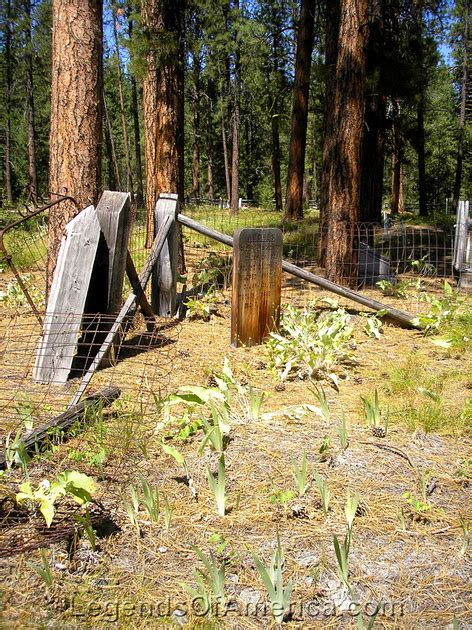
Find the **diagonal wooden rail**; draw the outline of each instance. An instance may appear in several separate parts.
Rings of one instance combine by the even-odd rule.
[[[406,312],[402,311],[361,294],[351,289],[339,285],[331,281],[316,275],[293,264],[283,260],[282,265],[282,269],[287,272],[306,281],[310,282],[324,289],[351,300],[376,311],[384,311],[386,317],[404,326],[415,328],[419,327],[414,322],[414,316]],[[215,240],[232,247],[233,245],[233,238],[206,226],[182,214],[178,214],[177,219],[183,225]]]

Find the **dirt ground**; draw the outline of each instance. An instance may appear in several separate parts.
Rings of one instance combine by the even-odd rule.
[[[472,520],[468,468],[471,456],[470,425],[443,424],[432,433],[408,424],[406,409],[418,400],[405,392],[403,380],[416,375],[420,384],[440,379],[443,411],[456,418],[470,396],[472,373],[470,349],[454,355],[435,346],[419,332],[385,324],[379,341],[363,333],[364,320],[350,303],[349,307],[355,326],[353,352],[356,362],[339,368],[339,392],[324,384],[332,416],[328,423],[316,410],[317,402],[310,381],[287,381],[282,388],[268,365],[267,347],[234,348],[229,345],[230,316],[228,295],[222,295],[210,322],[184,320],[174,331],[165,352],[168,369],[154,383],[168,393],[183,385],[208,385],[213,375],[221,372],[225,356],[243,389],[249,384],[266,392],[261,417],[254,421],[247,412],[247,401],[241,393],[232,406],[230,439],[225,452],[227,508],[225,517],[219,516],[206,479],[206,468],[217,469],[218,456],[207,449],[199,456],[200,431],[181,441],[171,441],[185,456],[197,495],[194,499],[179,465],[161,449],[161,441],[176,428],[162,425],[158,416],[149,415],[143,420],[128,411],[134,388],[125,391],[125,402],[105,412],[99,431],[93,422],[28,466],[33,486],[67,468],[92,475],[98,487],[91,512],[96,531],[95,551],[72,517],[78,506],[64,499],[49,530],[40,516],[16,505],[13,498],[25,476],[17,467],[0,476],[0,533],[2,585],[2,626],[6,628],[54,627],[67,628],[268,628],[274,625],[265,587],[256,569],[253,553],[269,564],[278,532],[284,553],[283,582],[292,581],[291,611],[284,624],[289,628],[354,628],[360,605],[366,626],[375,607],[381,603],[374,627],[404,629],[470,627],[470,550],[464,524]],[[195,585],[194,570],[203,567],[192,545],[226,563],[226,608],[200,612],[181,584]],[[139,475],[158,487],[174,510],[168,530],[162,514],[155,524],[141,508],[138,530],[131,522],[123,505]],[[360,495],[349,558],[351,596],[338,576],[333,536],[343,539],[346,532],[345,502],[347,490]],[[393,409],[386,438],[375,438],[364,423],[362,396],[371,396],[376,387]],[[306,451],[310,483],[304,496],[298,496],[291,471],[293,458],[299,460]],[[428,477],[427,511],[411,510],[402,495],[406,492],[421,498],[421,478]],[[332,500],[325,515],[313,476],[315,471],[326,477]],[[30,565],[43,563],[38,548],[43,547],[53,581],[50,587]],[[141,353],[121,362],[130,379],[145,361]],[[342,410],[347,420],[348,447],[341,450],[337,429]],[[147,364],[159,359],[159,347],[146,356]],[[408,310],[408,301],[392,300],[395,306]],[[94,387],[107,378],[103,369]],[[103,462],[92,456],[103,449]]]

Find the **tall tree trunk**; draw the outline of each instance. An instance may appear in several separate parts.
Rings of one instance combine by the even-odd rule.
[[[5,45],[5,78],[6,82],[5,107],[5,138],[4,167],[5,183],[7,202],[13,204],[13,194],[11,170],[11,105],[12,83],[12,67],[11,44],[11,0],[7,0],[6,9],[6,22]]]
[[[370,26],[369,41],[367,61],[367,82],[368,86],[365,105],[365,122],[362,155],[360,218],[361,222],[370,223],[380,222],[382,217],[382,209],[385,151],[386,117],[386,98],[383,85],[384,60],[382,56],[384,36],[383,23],[383,4],[379,0],[371,1],[371,7],[374,14]],[[367,234],[373,241],[373,231],[368,229]]]
[[[271,145],[272,150],[271,155],[273,187],[274,190],[275,210],[282,213],[283,207],[282,190],[280,160],[281,162],[280,139],[280,109],[279,105],[280,95],[280,71],[279,67],[280,45],[281,25],[275,4],[272,4],[270,8],[271,14],[272,46],[272,72],[273,76],[272,83],[272,95],[269,91],[270,99],[271,129],[272,141]]]
[[[223,156],[225,176],[226,189],[227,195],[227,200],[229,204],[231,196],[231,178],[229,164],[228,150],[224,114],[224,110],[223,97],[221,94],[221,128],[222,138]]]
[[[399,212],[399,208],[401,188],[401,172],[403,155],[402,146],[402,142],[397,120],[399,113],[399,103],[394,99],[392,103],[394,112],[392,128],[392,150],[391,187],[392,191],[391,196],[391,212],[393,216]]]
[[[140,126],[139,116],[138,93],[136,79],[133,73],[130,73],[131,92],[132,102],[133,127],[134,131],[135,162],[136,174],[136,194],[137,192],[136,202],[138,207],[142,207],[144,201],[143,180],[143,175],[141,151]],[[128,10],[128,30],[130,42],[132,41],[133,35],[133,21],[130,14],[130,10]]]
[[[340,0],[327,0],[325,21],[326,25],[325,36],[326,45],[325,54],[326,80],[325,85],[325,105],[324,109],[322,161],[320,189],[320,221],[319,254],[320,265],[324,266],[325,262],[329,207],[329,191],[331,171],[331,164],[335,147],[334,105],[336,81],[336,65],[338,53],[340,18]]]
[[[428,212],[426,190],[426,170],[425,147],[425,133],[424,120],[425,98],[424,92],[421,92],[417,108],[417,145],[418,171],[418,184],[419,206],[419,215],[423,217],[427,216]]]
[[[113,178],[110,178],[110,187],[113,179],[114,185],[113,189],[121,190],[121,181],[115,146],[112,128],[105,96],[103,92],[103,107],[106,126],[106,137],[108,138],[110,151],[109,155],[111,160],[111,164],[114,176]]]
[[[360,221],[365,222],[380,222],[382,209],[385,150],[385,132],[386,98],[381,92],[381,87],[378,83],[376,92],[367,96],[365,116],[366,121],[364,131],[362,155],[361,192],[360,213]]]
[[[103,83],[102,74],[102,0],[53,0],[52,5],[53,28],[52,33],[52,70],[49,172],[49,189],[54,193],[72,195],[80,209],[98,200],[101,186],[102,98]],[[48,248],[47,286],[49,290],[65,225],[78,211],[72,203],[64,203],[50,209],[48,228],[49,243]]]
[[[120,110],[122,126],[123,140],[125,155],[125,159],[127,179],[127,191],[133,193],[133,180],[129,146],[125,107],[123,85],[123,77],[121,65],[121,59],[117,29],[117,20],[116,7],[113,1],[112,6],[113,30],[116,53],[116,60],[118,80],[118,87],[120,106]]]
[[[231,172],[231,190],[230,205],[232,214],[237,214],[239,209],[239,153],[240,149],[239,145],[240,109],[240,94],[241,72],[240,56],[239,45],[237,41],[237,34],[235,34],[234,72],[233,81],[233,101],[232,124],[232,149]],[[235,12],[235,19],[237,19],[237,14],[239,11],[239,0],[233,0],[233,9]]]
[[[115,175],[115,166],[113,157],[112,140],[110,135],[110,131],[109,127],[107,123],[107,117],[104,113],[104,117],[103,126],[104,130],[105,146],[107,162],[108,171],[107,182],[106,188],[110,190],[117,190],[117,183]]]
[[[200,196],[200,114],[201,82],[200,78],[201,70],[201,62],[198,54],[193,54],[193,78],[192,111],[193,118],[192,135],[192,160],[193,166],[192,181],[193,197],[199,200]]]
[[[459,135],[456,162],[455,180],[454,185],[452,203],[452,211],[456,213],[460,195],[462,178],[462,173],[464,149],[464,138],[466,118],[467,93],[468,89],[469,79],[469,21],[470,1],[466,0],[464,4],[463,47],[463,63],[461,85],[461,100],[459,128]]]
[[[295,80],[293,94],[292,116],[288,166],[285,211],[284,219],[294,221],[303,217],[303,184],[307,126],[311,60],[314,38],[314,22],[315,0],[301,0],[300,19],[297,38],[297,47],[295,65]]]
[[[154,235],[154,208],[158,194],[166,192],[177,193],[182,202],[184,197],[184,115],[183,34],[184,0],[141,0],[141,10],[143,33],[149,43],[145,56],[146,66],[143,83],[143,96],[146,164],[146,202],[147,230],[146,245],[150,248]],[[156,52],[156,41],[161,46]]]
[[[368,33],[368,0],[341,0],[341,10],[334,106],[335,144],[332,157],[329,199],[328,234],[326,249],[326,265],[327,275],[330,280],[340,283],[354,284],[357,273],[357,255],[355,237],[355,227],[359,217],[360,193],[360,162],[364,124],[364,100],[366,80],[365,74]]]
[[[24,0],[24,9],[26,21],[25,28],[25,45],[26,79],[26,97],[28,130],[28,183],[29,195],[34,202],[39,193],[37,183],[36,164],[36,144],[35,121],[34,93],[33,80],[33,62],[32,49],[31,22],[32,18],[31,13],[31,4],[30,0]]]

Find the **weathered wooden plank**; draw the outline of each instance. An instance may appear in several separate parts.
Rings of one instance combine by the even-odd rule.
[[[40,445],[43,441],[49,437],[51,430],[60,430],[64,431],[70,427],[84,416],[87,410],[98,406],[107,407],[116,399],[120,396],[121,390],[116,387],[107,387],[102,390],[91,395],[78,404],[71,407],[66,411],[43,424],[21,439],[21,441],[27,452],[32,451],[36,445]],[[5,467],[6,461],[6,453],[4,451],[0,453],[0,467]]]
[[[283,237],[281,230],[274,228],[243,228],[236,231],[234,237],[231,330],[231,341],[234,346],[244,345],[249,346],[260,344],[267,335],[278,327],[280,312]]]
[[[97,215],[102,233],[103,233],[108,251],[107,267],[106,271],[107,275],[106,287],[107,295],[107,314],[118,314],[122,304],[123,294],[123,284],[127,261],[128,242],[131,226],[131,197],[130,193],[111,191],[104,191],[96,208]],[[98,270],[102,273],[106,270]]]
[[[100,236],[100,227],[94,206],[88,206],[66,225],[66,232],[61,244],[44,321],[43,334],[36,355],[35,365],[33,371],[33,379],[40,382],[49,383],[53,382],[62,383],[66,382],[70,371],[81,327],[81,318],[83,314]]]
[[[173,220],[172,228],[153,271],[152,282],[151,302],[154,312],[158,315],[164,317],[171,317],[175,314],[177,306],[177,293],[176,288],[178,260],[178,228],[176,220],[178,212],[178,196],[175,194],[160,194],[155,209],[155,225],[156,233],[166,216],[170,216]]]
[[[149,256],[139,277],[139,285],[137,288],[138,294],[133,291],[131,292],[107,335],[94,359],[81,381],[74,397],[71,402],[71,406],[77,404],[85,391],[93,375],[98,368],[113,342],[116,336],[120,331],[135,314],[140,296],[145,290],[153,268],[163,247],[170,229],[171,229],[173,221],[169,215],[163,221],[155,238]]]
[[[454,245],[453,262],[455,270],[460,272],[464,265],[467,242],[469,227],[469,202],[459,201],[456,216],[456,221]]]

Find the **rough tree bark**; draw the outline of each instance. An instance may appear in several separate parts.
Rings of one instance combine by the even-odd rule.
[[[314,38],[314,22],[315,0],[301,0],[300,19],[297,37],[297,45],[295,65],[295,80],[293,92],[293,99],[287,180],[285,210],[284,220],[291,221],[298,220],[303,217],[303,183],[308,111],[308,104],[311,60]]]
[[[36,164],[36,143],[35,120],[34,94],[33,83],[33,58],[32,54],[31,15],[31,4],[30,0],[24,0],[24,11],[26,20],[24,33],[25,37],[26,86],[26,102],[27,108],[28,134],[28,183],[29,195],[34,202],[39,192],[37,183]]]
[[[402,139],[397,120],[399,115],[399,105],[397,100],[393,99],[392,103],[394,116],[393,115],[392,134],[392,182],[391,186],[392,190],[391,201],[391,212],[393,215],[403,211],[401,205],[403,202],[403,193],[402,188],[403,184],[402,177],[402,166],[403,154]]]
[[[466,117],[467,94],[469,83],[469,22],[470,2],[467,0],[464,2],[463,42],[463,63],[461,83],[461,101],[459,127],[459,135],[456,162],[455,178],[452,202],[452,211],[456,214],[461,189],[463,161],[464,153],[464,140]]]
[[[340,0],[327,0],[325,23],[325,65],[326,71],[323,144],[322,153],[322,163],[320,189],[320,225],[319,248],[319,258],[321,266],[325,264],[328,218],[329,211],[328,206],[332,156],[335,146],[334,105],[336,78],[336,65],[338,53],[339,28],[340,24]]]
[[[181,202],[184,197],[184,97],[183,36],[184,0],[141,0],[141,13],[143,34],[147,41],[147,49],[145,55],[146,68],[143,80],[143,97],[146,171],[146,205],[147,227],[146,246],[151,247],[154,236],[154,208],[158,194],[166,192],[177,193]]]
[[[67,194],[75,198],[80,208],[96,202],[100,193],[101,179],[102,109],[102,2],[98,0],[52,0],[53,27],[52,32],[52,70],[49,175],[49,188],[52,193]],[[78,211],[72,203],[62,203],[50,210],[48,228],[49,243],[48,247],[47,288],[49,290],[60,244],[65,225]]]
[[[360,195],[361,153],[364,124],[364,100],[366,80],[365,70],[368,34],[368,0],[341,0],[340,23],[334,104],[335,147],[333,147],[330,174],[328,232],[326,247],[326,263],[327,277],[334,282],[350,284],[355,284],[357,272],[357,255],[355,239],[355,227],[359,217]]]

